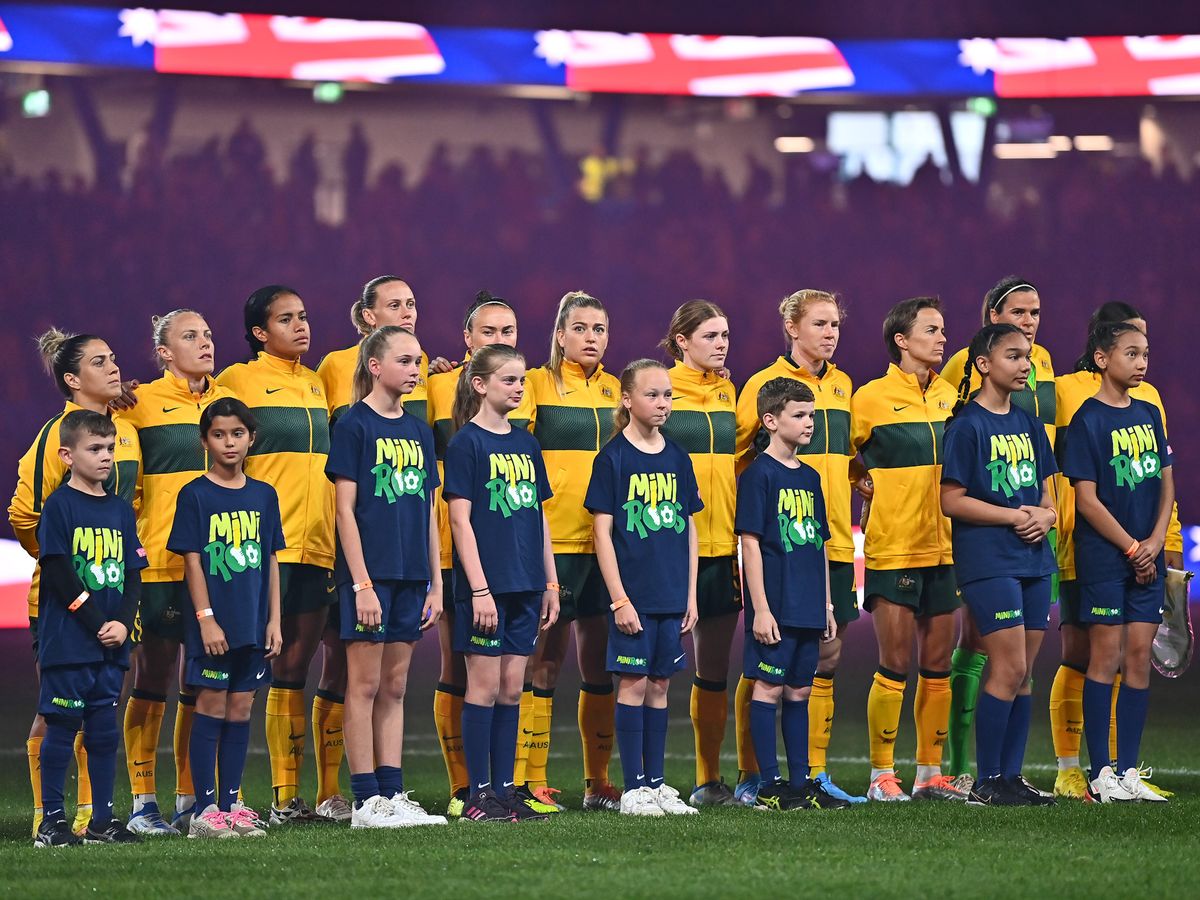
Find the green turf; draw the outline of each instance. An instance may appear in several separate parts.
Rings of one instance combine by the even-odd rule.
[[[548,822],[519,825],[457,825],[400,832],[355,832],[336,826],[277,827],[263,839],[215,843],[166,838],[136,846],[35,850],[29,841],[28,784],[22,746],[33,695],[23,687],[0,696],[0,895],[59,898],[87,893],[105,897],[237,897],[474,896],[664,897],[817,896],[921,897],[926,896],[1185,897],[1195,891],[1200,875],[1196,836],[1200,831],[1200,729],[1190,708],[1197,678],[1191,673],[1178,683],[1156,679],[1144,755],[1159,768],[1155,781],[1182,794],[1170,804],[1099,807],[1067,802],[1050,809],[987,810],[937,804],[912,804],[778,814],[739,809],[708,810],[687,819],[638,820],[578,811],[580,759],[570,684],[562,685],[556,707],[551,776],[571,811]],[[870,676],[857,666],[840,672],[831,769],[843,786],[860,791],[866,787],[864,700]],[[429,808],[445,803],[445,774],[430,727],[431,674],[410,685],[409,746],[405,761],[406,783]],[[682,790],[693,780],[685,677],[674,686],[667,779]],[[1038,682],[1026,773],[1040,786],[1051,786],[1053,761],[1045,719],[1048,674]],[[260,720],[256,716],[246,782],[247,801],[263,811],[270,795]],[[165,806],[174,781],[169,742],[174,709],[167,709],[158,785]],[[897,748],[901,778],[912,784],[912,712],[906,707]],[[118,810],[127,812],[129,803],[122,757],[117,792]],[[311,800],[314,779],[310,753],[305,763],[302,792]],[[726,742],[725,772],[734,779],[732,726]]]

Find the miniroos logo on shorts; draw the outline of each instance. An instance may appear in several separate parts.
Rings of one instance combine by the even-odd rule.
[[[472,635],[469,642],[473,645],[491,649],[500,648],[501,642],[499,638],[488,638],[477,635]]]
[[[377,626],[368,627],[358,622],[355,627],[355,631],[358,633],[382,633],[385,627],[381,624]]]
[[[777,677],[783,677],[785,674],[785,669],[781,667],[773,666],[765,662],[760,661],[757,667],[759,670],[767,674]]]
[[[647,659],[643,658],[623,655],[618,655],[616,661],[619,665],[636,666],[647,666]]]
[[[1104,617],[1114,617],[1120,615],[1122,611],[1118,608],[1093,606],[1090,611],[1092,615]]]
[[[228,672],[205,668],[207,669],[202,669],[202,677],[212,680],[223,681],[227,681],[230,677]]]
[[[52,705],[68,709],[83,709],[86,705],[83,700],[70,698],[53,697],[51,701]]]
[[[995,621],[1010,621],[1022,618],[1024,612],[1018,608],[1013,610],[1007,610],[999,611],[994,614]]]

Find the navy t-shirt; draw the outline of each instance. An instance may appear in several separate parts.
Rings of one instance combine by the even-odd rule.
[[[428,581],[431,577],[428,554],[430,513],[434,491],[439,484],[432,431],[428,424],[410,413],[394,418],[384,417],[362,401],[352,405],[339,419],[334,430],[325,471],[329,479],[344,478],[357,482],[355,511],[365,564],[372,580]],[[334,574],[338,585],[353,582],[339,543]]]
[[[596,456],[584,505],[589,511],[613,515],[612,539],[623,585],[638,613],[681,614],[687,609],[689,562],[688,518],[702,509],[690,456],[669,438],[661,451],[651,454],[638,449],[622,434],[615,435]]]
[[[1129,407],[1116,408],[1093,397],[1085,401],[1068,426],[1062,460],[1062,472],[1073,481],[1095,481],[1098,500],[1132,537],[1140,540],[1149,536],[1155,524],[1161,491],[1161,469],[1172,465],[1172,457],[1158,409],[1148,402],[1132,398]],[[1101,536],[1085,519],[1077,504],[1074,536],[1077,578],[1082,584],[1125,579],[1131,575],[1132,569],[1122,550]],[[1159,553],[1159,572],[1164,573],[1164,556]]]
[[[271,555],[285,548],[276,491],[270,484],[247,477],[244,487],[237,489],[220,486],[204,475],[185,485],[178,495],[176,513],[166,548],[177,554],[199,553],[212,610],[230,648],[265,646],[265,630],[269,614],[269,580]],[[184,615],[187,658],[205,657],[198,621],[190,609]]]
[[[495,434],[469,421],[452,438],[445,454],[443,495],[448,499],[456,497],[471,501],[471,522],[487,584],[493,595],[544,590],[547,582],[543,552],[544,539],[542,503],[552,496],[539,444],[528,431],[514,426],[508,434]],[[458,601],[470,600],[471,591],[455,553],[455,596]]]
[[[69,559],[90,596],[86,602],[97,605],[103,612],[105,622],[119,618],[123,601],[126,573],[147,567],[146,554],[137,537],[135,513],[128,502],[112,494],[90,495],[64,484],[55,490],[45,501],[38,527],[40,559],[61,555]],[[128,640],[120,648],[104,648],[94,633],[89,632],[66,607],[76,598],[43,598],[38,606],[39,663],[41,667],[106,662],[128,667]]]
[[[829,538],[828,523],[819,474],[803,462],[796,469],[784,465],[767,453],[758,455],[738,481],[735,531],[739,534],[752,534],[759,538],[762,561],[764,587],[769,608],[780,626],[824,629],[826,624],[826,569],[824,545]],[[745,605],[746,630],[753,629],[753,606],[748,601]]]
[[[1043,425],[1023,409],[1012,404],[1007,414],[994,413],[972,400],[947,425],[944,435],[942,481],[963,485],[969,498],[1014,510],[1024,506],[1038,506],[1041,502],[1045,479],[1059,471]],[[952,523],[953,556],[958,584],[993,577],[1039,577],[1056,572],[1056,562],[1048,540],[1032,544],[1022,541],[1011,526],[981,525],[954,519]]]

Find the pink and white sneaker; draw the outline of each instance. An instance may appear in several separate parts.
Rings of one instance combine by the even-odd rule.
[[[238,837],[261,837],[266,835],[262,820],[254,811],[244,806],[236,805],[227,816],[228,825]]]
[[[237,837],[237,834],[231,826],[229,820],[229,815],[219,810],[216,805],[210,805],[199,815],[193,816],[188,831],[188,838],[212,838],[223,839]]]

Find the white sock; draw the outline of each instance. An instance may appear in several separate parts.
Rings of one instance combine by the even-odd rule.
[[[176,797],[175,809],[177,814],[184,813],[189,811],[195,806],[195,796],[191,794],[177,794]]]
[[[940,765],[931,766],[919,765],[917,767],[916,781],[922,783],[928,782],[932,779],[941,775],[941,770]]]
[[[894,768],[872,768],[870,778],[872,782],[881,775],[886,774],[894,774]]]
[[[1080,768],[1080,760],[1078,756],[1071,757],[1058,757],[1058,771],[1065,771],[1074,768]]]
[[[139,794],[133,796],[132,811],[133,816],[139,814],[144,806],[148,803],[152,802],[156,802],[156,796],[152,794]]]

